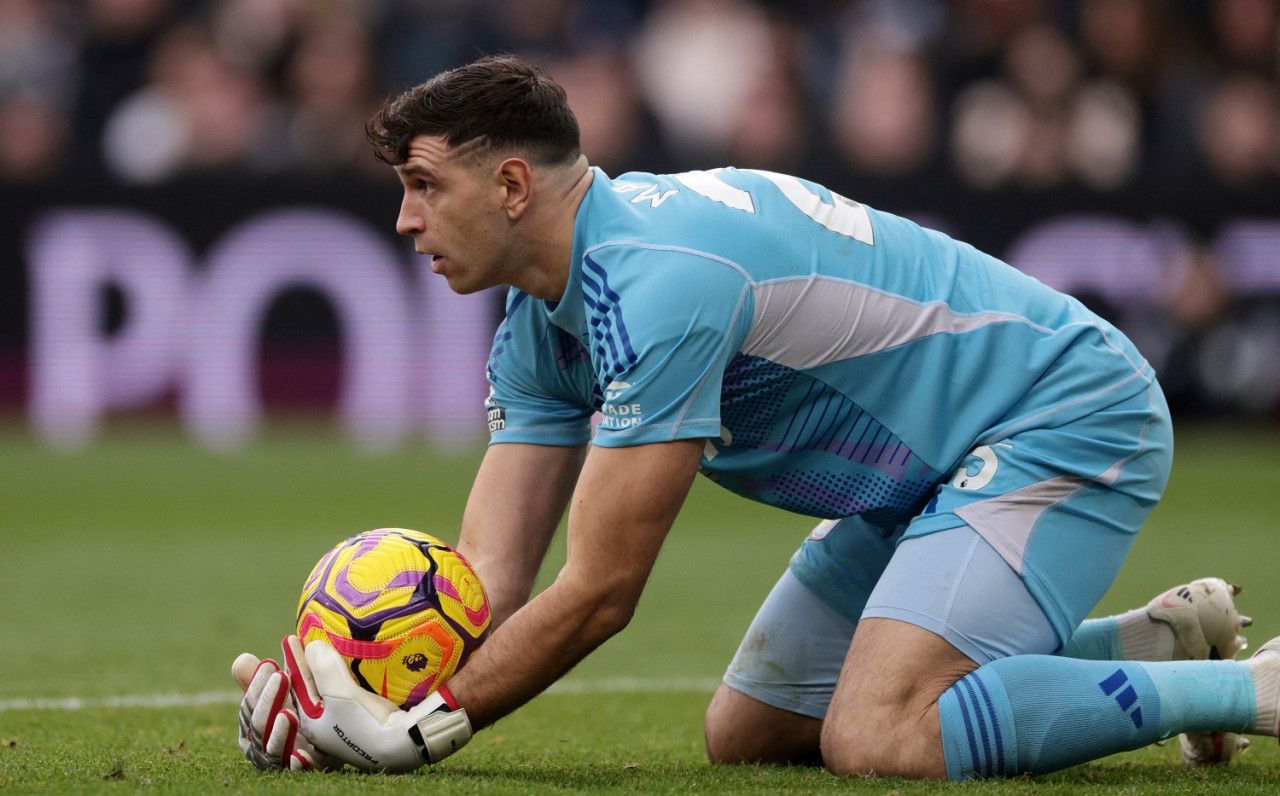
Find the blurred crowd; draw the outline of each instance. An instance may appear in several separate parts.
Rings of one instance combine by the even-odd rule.
[[[1272,0],[519,0],[0,0],[0,182],[27,183],[62,178],[151,183],[189,172],[224,170],[269,174],[382,173],[363,139],[363,122],[387,95],[484,53],[515,52],[537,59],[566,87],[582,124],[584,147],[591,161],[613,173],[632,168],[658,171],[732,164],[802,173],[833,185],[944,174],[973,188],[1079,186],[1099,192],[1204,181],[1238,191],[1270,185],[1280,177],[1280,2]]]
[[[1122,326],[1158,365],[1170,396],[1183,407],[1239,405],[1280,415],[1280,129],[1280,0],[0,0],[0,191],[113,196],[130,186],[183,185],[182,178],[216,175],[201,185],[230,207],[276,176],[281,184],[350,193],[353,178],[395,182],[364,140],[364,122],[388,96],[485,53],[514,52],[535,59],[564,85],[581,124],[586,155],[609,173],[686,170],[729,165],[785,171],[814,179],[839,192],[963,236],[1055,286],[1076,293]],[[0,334],[22,334],[22,269],[0,258]],[[19,240],[21,207],[0,212],[0,242]],[[146,201],[166,202],[164,188],[137,192]]]

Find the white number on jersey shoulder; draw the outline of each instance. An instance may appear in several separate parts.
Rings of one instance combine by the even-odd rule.
[[[834,204],[829,204],[811,190],[798,178],[784,174],[761,170],[743,170],[765,178],[775,186],[789,202],[807,217],[831,231],[869,245],[874,245],[874,232],[868,212],[863,205],[833,192]],[[677,180],[696,194],[744,212],[755,213],[755,203],[749,191],[729,184],[718,178],[722,169],[710,171],[695,171],[674,175]]]

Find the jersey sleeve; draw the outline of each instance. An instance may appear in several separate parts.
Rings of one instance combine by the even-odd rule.
[[[687,438],[714,438],[720,436],[720,399],[724,368],[745,337],[751,313],[751,297],[746,276],[732,264],[704,254],[680,250],[647,248],[635,244],[610,246],[588,253],[583,264],[584,297],[591,312],[592,357],[603,400],[593,443],[605,447],[620,447]]]
[[[486,406],[491,443],[526,443],[563,446],[580,445],[590,440],[590,422],[595,406],[589,361],[585,350],[577,340],[548,322],[535,301],[528,301],[528,295],[512,288],[508,298],[506,316],[496,332],[487,367],[490,390]]]

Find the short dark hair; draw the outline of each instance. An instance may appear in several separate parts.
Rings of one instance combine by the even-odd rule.
[[[410,140],[419,135],[442,136],[450,149],[475,141],[481,150],[515,149],[539,166],[571,163],[580,156],[579,128],[563,88],[538,66],[514,55],[489,56],[440,74],[388,100],[366,125],[366,134],[379,160],[395,167],[407,162]]]

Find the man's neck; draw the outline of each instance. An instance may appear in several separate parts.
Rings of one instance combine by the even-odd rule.
[[[562,179],[549,181],[543,190],[544,205],[538,210],[540,232],[530,243],[529,266],[525,271],[525,278],[516,287],[537,298],[557,301],[564,295],[570,274],[577,212],[592,182],[594,174],[590,169],[584,155]]]

